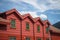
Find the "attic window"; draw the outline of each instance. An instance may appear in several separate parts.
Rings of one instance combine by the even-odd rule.
[[[49,27],[46,28],[46,33],[50,32],[49,31]]]
[[[26,30],[29,30],[30,26],[29,28],[29,24],[30,23],[26,22]]]
[[[15,20],[13,18],[11,21],[11,27],[13,28],[17,27],[15,25]]]
[[[40,32],[40,26],[38,24],[37,28],[37,32]]]

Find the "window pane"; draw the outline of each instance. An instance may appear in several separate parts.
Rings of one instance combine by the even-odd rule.
[[[15,20],[11,20],[11,27],[14,28],[15,28]]]
[[[39,40],[41,40],[41,38],[36,39]]]
[[[29,23],[26,23],[26,29],[29,30]]]
[[[48,33],[49,29],[49,27],[46,28],[46,33]]]
[[[40,26],[38,24],[37,29],[37,31],[40,32]]]
[[[26,40],[30,40],[30,38],[28,37],[26,37]]]
[[[49,40],[49,38],[45,39],[48,40]]]
[[[16,40],[16,37],[10,37],[9,40]]]

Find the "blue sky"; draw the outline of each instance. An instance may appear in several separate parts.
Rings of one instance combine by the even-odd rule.
[[[34,19],[35,17],[39,17],[43,20],[49,19],[47,20],[49,20],[51,24],[53,24],[60,21],[60,0],[0,0],[0,12],[2,12],[15,8],[19,11],[17,12],[19,12],[23,15],[24,14],[30,13],[32,17],[33,15]]]

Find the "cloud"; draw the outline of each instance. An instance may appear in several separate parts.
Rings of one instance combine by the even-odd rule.
[[[43,14],[37,15],[37,12],[27,12],[21,11],[23,12],[18,12],[22,14],[21,15],[27,14],[28,13],[34,18],[39,17],[43,20],[47,20],[47,15]]]
[[[38,17],[37,13],[36,12],[32,12],[23,11],[18,13],[22,13],[20,14],[23,15],[29,13],[33,18]]]
[[[47,10],[54,9],[60,9],[60,0],[42,0],[39,2],[40,1],[36,2],[41,6],[41,5],[45,5],[41,7],[43,7],[47,9]],[[45,11],[46,11],[46,10],[45,9]]]
[[[30,4],[34,6],[35,8],[39,9],[40,12],[43,12],[50,9],[60,9],[60,0],[7,0],[8,1],[14,2],[18,4],[20,4],[21,1],[22,3],[22,1],[28,4]],[[5,0],[5,1],[6,1],[6,0]]]
[[[11,8],[16,8],[17,10],[19,10],[19,11],[35,11],[35,12],[38,11],[39,9],[38,9],[32,5],[28,3],[18,0],[17,1],[16,0],[9,0],[7,1],[7,0],[2,0],[2,1],[0,1],[2,3],[0,6],[1,9],[11,9]],[[9,6],[8,8],[7,6]],[[3,4],[3,5],[2,5]],[[5,6],[6,5],[6,6]]]
[[[34,6],[39,9],[40,9],[41,12],[43,12],[50,9],[60,9],[60,0],[21,0],[28,3]]]
[[[42,20],[47,20],[47,15],[43,14],[41,14],[40,17]]]
[[[37,0],[21,0],[32,5],[38,9],[40,9],[38,10],[42,12],[46,10],[45,6],[44,8],[44,5],[39,6],[37,3]]]
[[[60,9],[60,0],[51,0],[49,1],[50,3],[51,4],[47,6],[48,8],[53,9]]]
[[[49,18],[48,18],[48,20],[50,20],[52,24],[52,22],[54,23],[55,21],[59,20],[60,17],[56,17],[56,16],[59,16],[57,14],[60,14],[60,0],[0,0],[0,12],[5,11],[11,9],[11,8],[16,8],[23,15],[23,14],[26,14],[28,13],[35,18],[35,17],[41,17],[41,18],[43,20],[43,19],[46,20],[47,19],[47,14]],[[47,10],[52,10],[52,12]],[[57,9],[59,9],[59,13]],[[57,19],[54,21],[54,19]],[[56,14],[55,16],[54,14]],[[51,16],[53,16],[52,18]],[[56,11],[53,10],[56,10]],[[9,6],[7,7],[7,6]],[[38,12],[40,12],[38,13]],[[57,11],[57,12],[56,12]],[[46,14],[46,15],[45,15]],[[53,15],[54,15],[54,16]]]

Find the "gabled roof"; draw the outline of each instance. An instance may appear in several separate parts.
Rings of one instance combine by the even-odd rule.
[[[60,29],[57,28],[51,25],[50,26],[50,31],[53,33],[60,33]]]
[[[35,23],[37,21],[41,19],[39,17],[35,17],[37,18],[34,18]]]
[[[16,9],[13,9],[9,10],[3,13],[6,13],[6,15],[12,14],[14,11],[22,20],[28,17],[34,22],[39,21],[37,20],[41,21],[42,24],[43,24],[42,20],[39,18],[41,17],[34,18],[28,13],[29,14],[21,15]]]
[[[30,17],[30,19],[34,22],[40,21],[43,26],[43,23],[41,19],[39,18],[41,17],[33,18],[29,13],[27,14],[22,15],[23,20],[24,19],[28,17]]]
[[[60,33],[60,29],[56,28],[57,27],[52,26],[48,20],[44,20],[46,21],[43,21],[43,25],[44,24],[48,23],[49,25],[49,30],[53,32],[51,33]]]
[[[24,19],[28,17],[34,22],[33,17],[28,13],[23,15],[22,14],[22,19]]]
[[[10,9],[12,10],[9,10],[5,12],[7,14],[5,15],[12,14],[14,11],[22,20],[22,17],[19,12],[15,9]]]
[[[34,18],[34,20],[35,22],[40,21],[43,26],[43,23],[41,19],[39,18],[41,17],[36,17],[38,18]]]
[[[43,24],[49,23],[47,24],[51,25],[49,21],[48,20],[44,20],[46,21],[43,21]]]

